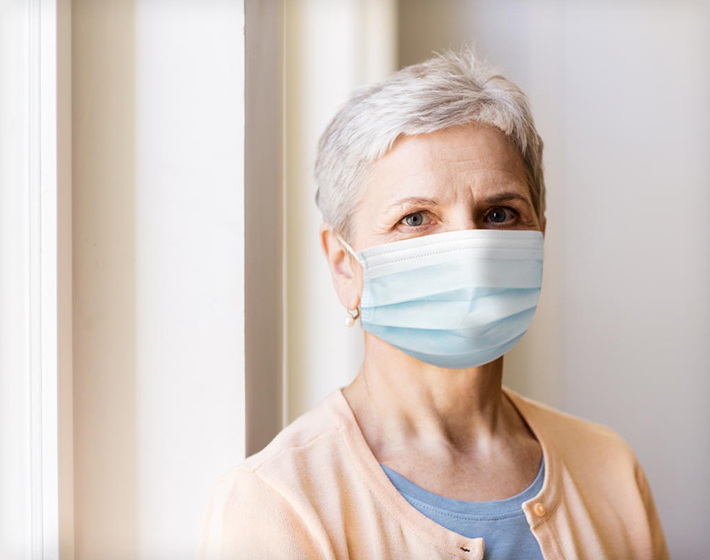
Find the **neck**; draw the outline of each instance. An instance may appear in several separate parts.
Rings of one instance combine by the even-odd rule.
[[[448,454],[467,455],[490,451],[513,430],[508,407],[504,406],[502,387],[503,357],[479,367],[464,369],[445,369],[422,363],[366,332],[365,341],[365,358],[358,376],[344,391],[354,409],[369,442],[381,462],[388,456],[401,450],[435,448]]]

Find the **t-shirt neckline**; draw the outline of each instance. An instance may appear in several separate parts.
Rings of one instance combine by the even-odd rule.
[[[430,510],[437,511],[447,515],[476,520],[499,520],[523,514],[522,505],[525,501],[535,498],[542,486],[544,471],[544,457],[543,455],[536,475],[532,482],[522,491],[508,498],[486,501],[471,501],[459,500],[445,497],[425,489],[384,464],[380,464],[390,480],[398,490],[408,501],[423,504]]]

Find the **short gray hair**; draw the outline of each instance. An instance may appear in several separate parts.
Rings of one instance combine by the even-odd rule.
[[[383,81],[359,88],[339,110],[324,131],[319,142],[315,170],[317,189],[315,198],[324,220],[347,240],[353,238],[352,216],[359,204],[364,178],[370,164],[386,154],[400,136],[430,133],[454,126],[477,122],[494,126],[506,134],[513,142],[521,154],[526,168],[528,184],[535,212],[541,223],[545,212],[545,190],[542,158],[543,142],[536,130],[527,97],[515,84],[498,74],[496,70],[468,49],[458,52],[447,51],[423,62],[402,69]]]

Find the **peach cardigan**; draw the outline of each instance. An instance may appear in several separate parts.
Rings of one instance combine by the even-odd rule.
[[[409,504],[388,478],[368,446],[340,387],[281,431],[262,451],[254,454],[216,481],[201,525],[198,560],[393,559],[447,559],[482,560],[485,538],[466,538],[434,522]],[[526,518],[546,560],[568,559],[663,560],[670,558],[648,480],[632,448],[612,429],[554,409],[503,386],[503,394],[508,396],[540,442],[545,459],[545,482],[538,495],[522,504]]]

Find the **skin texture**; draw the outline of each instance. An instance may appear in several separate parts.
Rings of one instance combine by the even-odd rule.
[[[427,490],[456,500],[483,501],[506,499],[523,491],[535,479],[542,456],[540,445],[529,428],[502,392],[503,357],[479,367],[466,369],[445,369],[418,361],[364,330],[365,357],[357,377],[342,390],[376,459]],[[545,220],[540,223],[533,209],[522,156],[504,134],[496,128],[475,123],[428,134],[399,138],[391,151],[372,165],[361,204],[354,214],[354,235],[348,241],[355,250],[418,236],[467,228],[545,230]],[[323,223],[320,229],[321,243],[340,302],[348,309],[358,308],[363,286],[362,268],[337,239],[329,223]],[[430,199],[396,204],[409,196]],[[506,194],[511,198],[497,201],[491,197]]]

